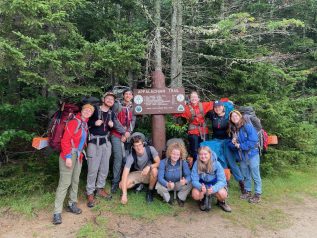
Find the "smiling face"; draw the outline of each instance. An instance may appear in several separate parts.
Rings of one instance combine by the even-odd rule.
[[[214,107],[214,111],[218,116],[222,116],[223,113],[224,115],[224,106],[216,106]]]
[[[144,146],[143,141],[140,141],[133,143],[133,147],[137,155],[143,155],[145,150]]]
[[[129,102],[133,99],[133,95],[132,91],[126,91],[123,96],[124,101],[128,103]]]
[[[196,104],[200,101],[199,97],[197,93],[198,92],[192,92],[190,95],[190,102],[195,105]]]
[[[238,113],[234,112],[232,112],[230,116],[230,119],[233,124],[238,125],[241,119],[241,117]]]
[[[180,159],[181,155],[181,151],[178,149],[173,149],[170,155],[171,161],[174,163],[178,161]]]
[[[209,151],[205,149],[201,149],[199,152],[198,156],[200,161],[201,161],[205,164],[210,160],[211,156],[210,151]]]
[[[104,104],[108,107],[112,107],[114,104],[115,99],[114,98],[112,95],[107,95],[104,99]]]
[[[94,111],[89,108],[84,108],[83,110],[82,108],[81,115],[83,119],[87,119],[91,117],[93,113],[93,112]]]

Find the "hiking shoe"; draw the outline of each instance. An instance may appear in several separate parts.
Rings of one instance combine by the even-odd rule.
[[[55,225],[61,224],[62,222],[62,220],[61,213],[57,213],[53,215],[53,219],[52,223]]]
[[[77,203],[75,202],[71,203],[73,204],[67,206],[67,211],[75,214],[81,214],[82,212],[82,210],[81,209],[77,207]]]
[[[139,193],[140,192],[144,189],[144,185],[145,184],[141,183],[137,185],[135,189],[135,193]]]
[[[179,206],[180,207],[184,207],[184,205],[185,201],[182,200],[177,197],[177,202]]]
[[[100,197],[105,199],[106,200],[110,200],[112,199],[112,195],[106,192],[103,188],[99,188],[97,191],[97,194],[96,195]]]
[[[224,211],[227,212],[231,212],[232,210],[230,206],[225,202],[227,201],[224,201],[220,202],[222,201],[217,201],[217,205]]]
[[[211,210],[211,206],[210,197],[206,195],[205,195],[203,199],[200,201],[200,205],[199,207],[201,211],[205,211],[207,212]]]
[[[174,200],[173,196],[170,196],[170,198],[168,202],[166,202],[170,205],[173,205],[174,201]]]
[[[253,195],[255,196],[250,197],[248,201],[250,202],[248,203],[259,203],[261,200],[261,194],[256,193],[256,194]]]
[[[88,199],[87,206],[90,208],[94,207],[95,203],[94,196],[95,195],[91,194],[87,196],[87,201]]]
[[[251,196],[251,192],[247,191],[245,191],[240,195],[240,199],[245,200],[246,200],[250,199],[252,195]]]
[[[241,193],[243,194],[245,191],[244,181],[242,180],[243,181],[239,181],[239,185]]]
[[[148,192],[146,194],[146,199],[147,203],[152,203],[153,201],[153,190],[148,190]]]
[[[212,200],[210,195],[205,196],[207,197],[206,202],[205,200],[206,210],[207,212],[211,210],[211,202]]]
[[[116,193],[119,187],[120,186],[116,183],[113,183],[111,189],[111,193],[114,194]]]

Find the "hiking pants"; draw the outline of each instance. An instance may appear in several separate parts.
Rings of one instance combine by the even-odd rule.
[[[179,183],[181,182],[177,182],[176,181],[175,186],[177,192],[177,196],[180,200],[185,201],[192,188],[192,184],[190,183],[183,186]],[[163,198],[167,203],[170,199],[170,195],[169,191],[174,191],[170,189],[169,189],[157,182],[156,187],[155,187],[159,195],[160,194]]]
[[[109,169],[109,161],[111,154],[111,144],[107,137],[106,143],[104,143],[100,145],[92,143],[88,143],[87,156],[88,169],[87,180],[87,185],[86,187],[87,195],[91,195],[96,190],[94,189],[104,188],[106,183],[106,179],[108,175]]]
[[[261,194],[262,192],[262,184],[260,174],[260,159],[259,154],[257,154],[252,157],[245,160],[242,160],[240,163],[241,171],[244,177],[245,185],[245,190],[249,192],[251,192],[251,176],[253,177],[254,183],[255,193]]]
[[[61,158],[59,158],[59,168],[60,174],[59,183],[56,192],[54,214],[61,213],[63,208],[63,204],[68,190],[69,188],[69,200],[68,204],[70,205],[75,202],[77,202],[77,197],[79,181],[80,173],[81,173],[82,163],[77,158],[77,153],[73,153],[72,156],[72,167],[70,168],[66,167],[66,165],[65,161]]]
[[[226,142],[224,144],[224,152],[228,166],[230,169],[233,176],[237,182],[243,181],[243,178],[242,173],[239,166],[236,161],[236,158],[234,153],[228,146],[228,140],[226,140]]]
[[[112,150],[114,159],[113,162],[113,179],[112,183],[115,184],[119,184],[121,177],[122,166],[123,160],[123,156],[124,144],[125,143],[121,142],[121,139],[114,135],[111,135]]]
[[[189,147],[189,154],[193,157],[194,161],[195,162],[197,158],[198,153],[198,149],[200,146],[200,144],[202,141],[201,137],[198,135],[194,135],[190,134],[188,135]]]

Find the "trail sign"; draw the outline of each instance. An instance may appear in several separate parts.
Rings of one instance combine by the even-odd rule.
[[[133,90],[134,96],[134,112],[136,115],[147,114],[163,114],[176,113],[180,113],[184,112],[185,108],[185,92],[184,88],[162,88],[158,89],[152,88],[147,89],[137,89]]]

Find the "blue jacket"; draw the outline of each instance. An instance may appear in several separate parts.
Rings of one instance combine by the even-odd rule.
[[[250,158],[259,153],[258,146],[258,137],[256,129],[254,128],[252,124],[247,123],[242,127],[239,130],[237,134],[238,143],[240,144],[240,153],[239,151],[234,145],[231,140],[228,143],[229,148],[234,151],[235,155],[239,158],[243,160]]]
[[[158,173],[158,180],[160,184],[166,187],[167,187],[167,183],[170,181],[175,183],[180,181],[180,160],[178,160],[176,164],[174,166],[172,165],[170,160],[165,159],[160,161],[160,163]],[[186,161],[182,161],[182,177],[186,177],[185,178],[188,184],[189,183],[191,182],[191,174],[190,170]],[[167,166],[166,164],[167,160],[168,162]]]
[[[207,185],[211,183],[212,186],[211,186],[214,193],[218,192],[221,188],[223,188],[227,185],[224,170],[220,163],[217,160],[217,156],[213,151],[212,153],[212,157],[213,163],[212,161],[213,167],[213,171],[210,173],[202,173],[198,174],[198,168],[197,164],[198,160],[194,163],[193,168],[191,173],[192,183],[193,187],[199,190],[200,191],[202,187],[202,183],[203,183],[207,186],[205,187],[211,187]]]

